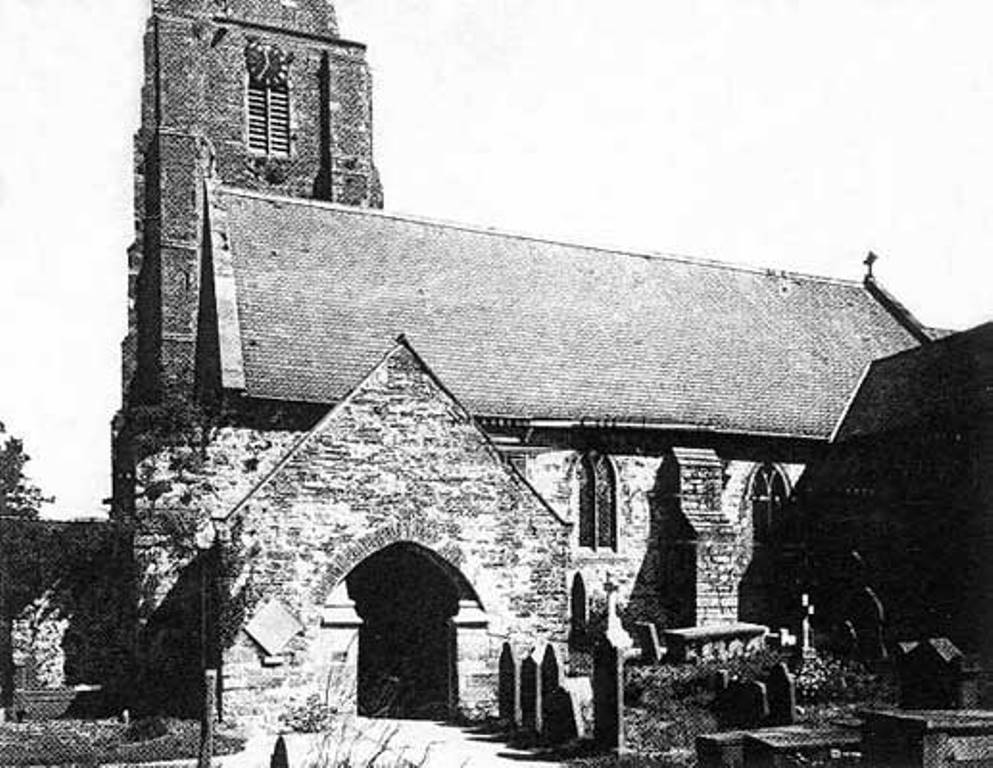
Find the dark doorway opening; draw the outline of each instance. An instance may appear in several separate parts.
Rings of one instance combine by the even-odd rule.
[[[415,544],[402,543],[389,546],[365,559],[347,577],[348,591],[363,622],[359,634],[358,683],[358,712],[362,716],[408,718],[447,718],[454,712],[457,702],[456,637],[453,619],[459,608],[459,589],[440,560],[428,550]]]

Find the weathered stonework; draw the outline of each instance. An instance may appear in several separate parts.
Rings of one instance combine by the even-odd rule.
[[[332,6],[319,0],[287,4],[250,0],[230,0],[222,3],[188,0],[155,1],[145,40],[145,80],[142,92],[142,123],[135,139],[135,206],[136,240],[129,252],[129,333],[122,347],[126,392],[134,384],[137,399],[157,398],[163,389],[190,387],[194,381],[203,220],[203,181],[207,178],[244,188],[360,206],[382,207],[382,191],[373,161],[371,75],[365,59],[365,46],[339,38]],[[289,156],[268,155],[249,149],[247,139],[245,49],[255,40],[276,46],[290,59],[290,148]]]
[[[332,690],[333,707],[354,709],[347,668],[359,625],[344,580],[364,561],[394,544],[417,545],[449,571],[459,590],[460,609],[456,615],[460,708],[488,711],[496,706],[496,663],[503,640],[522,645],[541,637],[562,643],[568,638],[566,577],[570,528],[500,457],[487,438],[406,347],[400,346],[309,434],[273,436],[239,430],[224,431],[208,449],[199,475],[182,476],[147,512],[160,517],[163,509],[212,509],[218,525],[230,533],[226,557],[240,566],[225,577],[223,622],[234,630],[221,650],[225,713],[237,717],[274,717],[295,697]],[[159,581],[145,586],[149,605],[169,605],[171,593],[181,592],[182,570],[198,557],[187,538],[167,554],[164,539],[148,538],[144,570]],[[305,628],[275,660],[241,630],[260,605],[273,599],[282,602]],[[239,503],[231,501],[255,483],[256,487]]]

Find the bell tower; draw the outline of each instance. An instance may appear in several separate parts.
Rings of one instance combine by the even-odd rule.
[[[371,79],[364,45],[341,38],[330,0],[154,0],[144,42],[145,69],[140,127],[135,138],[135,241],[129,251],[129,331],[123,345],[124,404],[155,403],[174,391],[191,395],[194,383],[202,243],[206,223],[205,180],[281,195],[319,199],[355,206],[382,207],[382,191],[373,161]]]

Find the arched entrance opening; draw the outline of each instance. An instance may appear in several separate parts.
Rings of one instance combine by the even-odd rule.
[[[348,593],[362,622],[359,631],[357,701],[359,714],[372,717],[445,718],[455,711],[458,702],[457,645],[456,617],[468,588],[460,574],[430,550],[411,542],[400,542],[368,556],[346,576]]]

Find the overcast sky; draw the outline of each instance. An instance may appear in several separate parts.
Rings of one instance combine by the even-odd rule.
[[[374,75],[377,154],[389,209],[516,230],[858,279],[867,249],[883,255],[876,271],[883,283],[928,324],[962,329],[993,318],[993,46],[990,41],[993,6],[988,1],[894,0],[610,0],[338,0],[337,9],[343,36],[368,43]],[[59,512],[94,513],[109,490],[109,421],[119,402],[119,342],[125,331],[126,248],[131,238],[131,136],[138,122],[140,36],[148,5],[142,0],[0,0],[0,420],[27,442],[36,481],[58,497]]]

